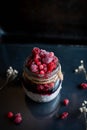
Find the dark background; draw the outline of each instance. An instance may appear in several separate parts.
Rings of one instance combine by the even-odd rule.
[[[14,38],[15,40],[13,41],[25,42],[25,41],[28,42],[29,40],[34,41],[39,41],[37,42],[46,41],[44,40],[51,42],[61,42],[61,43],[66,41],[67,42],[76,41],[82,43],[86,43],[87,39],[87,1],[85,0],[12,0],[14,1],[8,0],[4,0],[0,2],[0,28],[2,29],[0,34],[1,38],[3,33],[4,34],[3,36],[6,41],[12,41]]]

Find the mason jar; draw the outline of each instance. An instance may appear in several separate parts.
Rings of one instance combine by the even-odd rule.
[[[32,72],[27,68],[26,64],[24,64],[23,73],[23,83],[22,81],[23,88],[25,92],[25,93],[28,97],[34,101],[39,102],[48,102],[56,98],[60,92],[61,88],[62,88],[62,84],[63,76],[61,69],[61,64],[59,63],[56,68],[56,69],[49,73],[43,74],[37,74]]]

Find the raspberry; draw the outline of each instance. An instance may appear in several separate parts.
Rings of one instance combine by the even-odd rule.
[[[41,59],[39,54],[36,54],[34,57],[34,58],[39,59]]]
[[[42,49],[41,48],[40,55],[41,58],[45,57],[45,56],[47,53],[47,51]]]
[[[47,71],[47,67],[44,67],[43,69],[46,74]]]
[[[52,62],[48,64],[47,67],[47,71],[52,72],[53,70],[54,68],[55,70],[55,64]]]
[[[52,62],[53,58],[53,57],[50,56],[50,53],[47,53],[44,57],[43,59],[42,57],[42,62],[47,64],[51,62]]]
[[[50,52],[49,55],[51,57],[55,56],[54,55],[54,52]]]
[[[14,115],[16,116],[14,117],[21,116],[21,113],[18,113]]]
[[[40,49],[38,47],[34,47],[32,51],[32,54],[35,55],[40,53]]]
[[[7,116],[9,119],[13,118],[14,115],[13,112],[9,112],[8,111]]]
[[[31,71],[33,72],[37,72],[38,70],[38,66],[36,64],[32,64],[30,67]]]
[[[38,59],[34,58],[34,61],[36,64],[40,61]]]
[[[41,65],[41,62],[39,61],[35,64],[40,65]]]
[[[67,112],[63,112],[60,116],[61,120],[62,119],[68,118],[66,117],[70,114]]]
[[[14,121],[14,123],[19,124],[22,122],[22,118],[21,113],[17,113],[15,116]]]
[[[41,69],[40,74],[45,74],[44,70],[42,70]]]
[[[45,67],[47,67],[47,65],[45,64],[42,65]]]
[[[41,70],[45,67],[42,65],[43,64],[39,65],[39,69]]]
[[[58,61],[58,59],[55,55],[53,58],[53,62],[56,64]]]
[[[22,122],[22,117],[18,116],[16,118],[15,116],[14,123],[19,124]]]
[[[87,83],[81,83],[80,86],[81,88],[86,89],[87,87]]]
[[[63,102],[64,105],[68,105],[69,103],[69,99],[64,99]]]

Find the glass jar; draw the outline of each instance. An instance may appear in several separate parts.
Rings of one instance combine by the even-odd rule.
[[[62,74],[61,70],[61,66],[59,63],[56,68],[56,69],[49,73],[43,74],[37,74],[32,72],[28,69],[26,65],[24,65],[23,74],[23,87],[25,92],[28,97],[37,102],[48,102],[52,100],[58,96],[58,94],[59,94],[62,87],[63,74]]]

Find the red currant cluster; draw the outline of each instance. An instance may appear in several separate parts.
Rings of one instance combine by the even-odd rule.
[[[22,117],[21,113],[14,114],[14,113],[10,111],[10,112],[7,113],[7,117],[11,120],[16,124],[20,124],[22,121]]]
[[[37,48],[39,47],[34,47],[32,51],[32,53],[30,57],[28,59],[26,65],[30,71],[35,73],[38,74],[44,74],[52,72],[57,66],[58,62],[58,58],[55,56],[53,52],[49,52],[45,50],[41,49]]]

